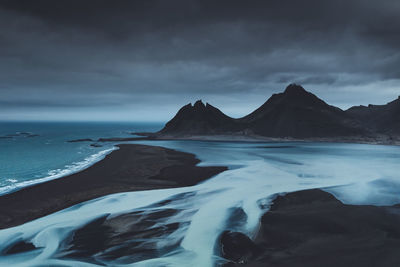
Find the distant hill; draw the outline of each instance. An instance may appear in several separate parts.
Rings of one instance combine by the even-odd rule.
[[[373,105],[353,107],[345,111],[337,107],[328,104],[313,94],[307,91],[301,85],[291,84],[281,93],[272,95],[263,105],[245,117],[237,119],[229,117],[218,109],[209,104],[204,104],[199,100],[194,105],[190,104],[186,105],[180,109],[173,119],[169,121],[161,131],[157,133],[157,137],[178,137],[225,135],[238,136],[252,136],[278,138],[308,139],[315,138],[365,137],[372,138],[378,135],[400,135],[400,98],[385,105],[377,106]]]
[[[400,97],[395,100],[384,105],[377,105],[359,106],[353,107],[347,110],[346,113],[363,125],[364,128],[368,129],[373,132],[392,136],[396,136],[400,135]]]

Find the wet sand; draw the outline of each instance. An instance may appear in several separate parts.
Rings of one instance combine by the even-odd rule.
[[[302,138],[304,139],[287,137],[280,138],[274,137],[268,137],[252,135],[237,135],[233,134],[221,135],[184,135],[180,136],[162,135],[155,133],[131,133],[142,137],[122,137],[100,138],[96,140],[91,140],[94,142],[120,142],[150,140],[152,141],[163,140],[198,141],[217,142],[248,142],[252,143],[257,142],[277,142],[281,143],[290,142],[303,142],[308,143],[312,142],[323,143],[340,143],[359,144],[382,145],[393,145],[400,146],[400,137],[396,136],[393,137],[381,136],[370,137],[366,136],[340,137],[322,138]],[[91,139],[78,139],[76,140],[70,140],[66,142],[86,142]]]
[[[225,266],[266,266],[281,267],[285,266],[310,267],[330,266],[335,267],[339,266],[366,267],[400,266],[400,256],[398,252],[400,247],[400,205],[387,207],[348,205],[343,204],[332,195],[321,190],[316,189],[296,192],[281,196],[276,199],[268,212],[261,219],[259,232],[253,241],[243,234],[235,232],[224,232],[220,239],[222,257],[232,260]]]
[[[114,193],[134,191],[190,186],[198,183],[228,169],[222,166],[200,167],[196,166],[200,161],[192,154],[154,146],[128,144],[130,145],[118,145],[119,149],[109,154],[102,160],[80,172],[64,177],[28,187],[0,197],[0,229],[16,226],[85,201]]]

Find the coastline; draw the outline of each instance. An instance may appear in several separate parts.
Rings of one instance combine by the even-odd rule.
[[[68,167],[63,169],[49,171],[47,176],[37,178],[30,180],[17,182],[7,186],[0,188],[0,197],[4,195],[13,193],[27,187],[50,181],[56,179],[62,178],[76,173],[84,170],[95,164],[105,158],[109,154],[118,148],[114,146],[113,148],[109,148],[104,150],[102,150],[85,158],[81,161],[76,162],[72,164],[68,165]]]
[[[113,151],[103,159],[83,170],[76,173],[21,189],[21,190],[0,196],[0,229],[13,227],[88,200],[115,193],[123,192],[169,188],[189,186],[196,184],[226,170],[226,167],[220,166],[201,167],[196,166],[200,161],[192,154],[156,146],[151,146],[132,144],[117,145],[119,149]]]
[[[239,135],[198,135],[194,136],[181,136],[183,137],[165,136],[149,137],[149,140],[178,140],[201,141],[231,142],[317,142],[340,143],[367,144],[374,145],[393,145],[400,146],[400,139],[396,139],[392,140],[385,137],[376,138],[358,137],[352,137],[312,138],[297,138],[285,137],[283,138],[273,137],[253,136]]]
[[[223,142],[296,142],[305,142],[307,143],[312,142],[341,143],[360,144],[379,145],[389,145],[400,146],[400,138],[389,138],[388,136],[368,137],[361,136],[345,137],[306,138],[276,137],[267,137],[255,135],[237,135],[233,134],[229,135],[187,135],[181,136],[165,135],[161,135],[154,133],[132,133],[133,135],[137,135],[140,137],[122,137],[100,138],[95,142],[113,142],[136,141],[146,141],[144,140],[153,141],[166,141],[170,140],[191,141]],[[71,140],[67,142],[79,142],[79,138],[78,140]]]

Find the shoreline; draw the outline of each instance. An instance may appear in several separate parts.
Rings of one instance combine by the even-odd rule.
[[[383,145],[389,145],[400,146],[400,140],[394,140],[388,141],[383,139],[365,138],[306,138],[302,139],[296,138],[276,138],[272,137],[252,136],[223,135],[206,135],[204,136],[199,136],[177,137],[168,136],[160,137],[149,137],[148,141],[149,140],[180,140],[195,141],[236,142],[277,142],[275,143],[284,142],[301,142],[308,143],[312,142],[321,143],[333,143],[356,144]]]
[[[165,136],[153,135],[150,133],[132,133],[133,135],[137,135],[140,137],[120,137],[100,138],[96,140],[91,140],[95,143],[114,142],[147,141],[196,141],[219,142],[247,142],[251,143],[264,142],[278,143],[283,142],[300,142],[309,143],[313,142],[320,143],[332,143],[355,144],[381,145],[396,146],[400,146],[400,139],[388,139],[384,137],[378,138],[354,137],[320,138],[306,138],[302,139],[296,138],[281,138],[257,136],[233,135],[207,135],[185,136]],[[66,142],[89,142],[85,139],[77,139],[75,140],[69,140]]]
[[[109,154],[118,149],[115,145],[114,147],[102,150],[70,165],[68,166],[73,166],[59,170],[61,171],[53,174],[46,176],[25,181],[21,181],[1,188],[0,191],[0,197],[9,194],[13,193],[28,187],[43,183],[50,181],[68,176],[82,171],[90,167],[98,162],[102,160]]]
[[[103,196],[115,193],[146,190],[191,186],[196,184],[226,170],[225,166],[212,166],[200,167],[196,165],[201,161],[195,155],[161,147],[133,144],[116,145],[120,148],[111,152],[105,158],[78,172],[63,177],[26,187],[14,192],[0,196],[0,229],[16,226],[83,202]]]

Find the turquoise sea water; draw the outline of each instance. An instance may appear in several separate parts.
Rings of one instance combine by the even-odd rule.
[[[69,143],[65,141],[76,139],[85,138],[90,138],[95,140],[101,137],[130,137],[132,132],[147,131],[157,131],[162,127],[162,123],[95,123],[91,122],[73,123],[25,122],[0,122],[0,195],[31,184],[60,177],[70,173],[78,171],[99,160],[112,150],[113,144],[102,143],[102,147],[93,147],[89,145],[95,142],[87,142]]]

